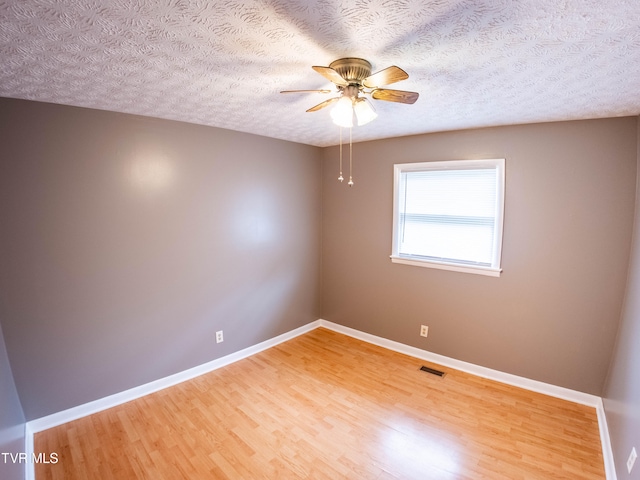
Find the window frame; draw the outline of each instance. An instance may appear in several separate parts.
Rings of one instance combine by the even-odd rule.
[[[505,159],[500,157],[495,159],[456,160],[394,164],[393,207],[393,229],[391,262],[396,263],[468,273],[499,277],[502,271],[501,264],[501,258],[503,238],[505,191]],[[440,261],[415,255],[402,255],[398,253],[400,243],[399,236],[401,232],[400,225],[400,201],[399,196],[401,189],[402,174],[406,172],[437,170],[467,170],[487,167],[496,168],[497,172],[496,212],[494,234],[493,254],[491,266],[475,265],[466,263],[449,261],[444,260]]]

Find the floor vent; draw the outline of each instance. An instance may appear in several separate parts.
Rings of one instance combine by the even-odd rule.
[[[440,377],[444,377],[445,376],[445,372],[434,369],[424,366],[423,365],[420,369],[420,370]]]

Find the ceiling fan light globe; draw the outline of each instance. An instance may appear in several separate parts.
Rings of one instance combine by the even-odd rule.
[[[366,124],[377,118],[377,114],[372,106],[363,98],[359,98],[355,103],[353,109],[356,116],[358,125],[361,126]]]
[[[334,123],[339,126],[349,128],[353,126],[353,117],[354,111],[352,99],[347,97],[342,97],[336,104],[330,113]]]
[[[353,127],[353,120],[349,117],[342,117],[334,115],[331,115],[333,120],[333,123],[341,127],[349,128]]]

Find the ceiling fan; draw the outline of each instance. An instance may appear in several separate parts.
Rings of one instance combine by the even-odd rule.
[[[390,66],[371,75],[372,66],[370,62],[364,59],[347,57],[335,60],[328,66],[312,66],[314,70],[336,85],[336,91],[327,89],[315,90],[300,90],[284,91],[280,93],[338,93],[339,95],[324,101],[308,109],[307,112],[313,112],[335,104],[331,112],[334,123],[344,127],[353,127],[354,114],[358,125],[364,125],[377,117],[375,110],[366,95],[370,95],[372,99],[409,104],[413,104],[418,98],[419,94],[415,92],[380,88],[406,79],[410,76],[403,70],[396,66]]]

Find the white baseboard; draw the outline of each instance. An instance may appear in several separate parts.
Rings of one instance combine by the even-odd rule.
[[[25,451],[30,459],[33,453],[33,435],[38,432],[102,411],[194,378],[248,357],[320,327],[326,328],[381,347],[444,366],[463,371],[478,376],[595,408],[597,413],[601,439],[607,480],[617,480],[614,466],[609,434],[602,399],[596,396],[502,372],[437,354],[320,319],[286,333],[226,356],[170,376],[94,401],[37,419],[27,422],[25,426]],[[26,480],[35,480],[34,464],[27,462],[26,467]]]
[[[465,362],[390,340],[324,320],[320,320],[320,326],[352,337],[357,339],[417,358],[495,381],[580,404],[592,407],[596,409],[603,454],[606,478],[608,480],[617,480],[610,440],[602,398],[597,396],[549,384]]]
[[[506,384],[522,388],[595,408],[599,403],[600,397],[545,383],[491,369],[455,359],[370,334],[324,320],[320,320],[320,326],[324,327],[343,334],[401,353],[427,361]]]
[[[122,392],[37,419],[27,422],[27,427],[33,434],[101,411],[130,401],[197,377],[253,355],[315,329],[321,324],[318,320],[255,345],[195,367]]]
[[[105,410],[172,386],[210,372],[253,355],[310,331],[320,326],[320,321],[318,320],[234,353],[164,378],[75,407],[27,422],[25,426],[25,451],[29,459],[32,458],[33,448],[33,437],[35,433]],[[26,462],[26,480],[35,480],[34,463]]]
[[[617,480],[617,476],[615,468],[614,459],[608,426],[603,402],[601,398],[600,398],[598,406],[596,408],[603,455],[606,477],[607,480]]]
[[[34,433],[31,429],[28,422],[25,425],[25,452],[27,455],[27,459],[32,459],[34,451]],[[25,464],[25,480],[35,480],[35,471],[34,466],[29,460]]]

